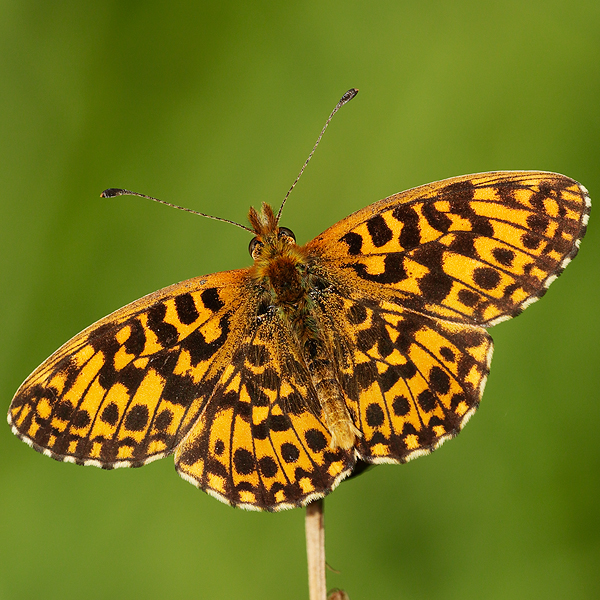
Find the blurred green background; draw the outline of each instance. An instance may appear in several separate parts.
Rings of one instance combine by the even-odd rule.
[[[360,87],[360,95],[336,117],[307,172],[287,204],[283,221],[303,243],[353,211],[397,191],[450,176],[497,169],[544,169],[567,174],[587,185],[593,199],[600,199],[600,4],[597,0],[358,2],[56,2],[0,1],[0,398],[3,412],[26,375],[71,336],[105,314],[151,291],[196,275],[249,265],[248,235],[239,229],[135,198],[99,199],[104,187],[125,187],[243,223],[249,206],[265,201],[278,205],[296,175],[333,105],[349,87]],[[493,329],[496,353],[482,408],[462,434],[436,453],[403,466],[381,466],[339,487],[326,501],[327,559],[340,574],[329,572],[327,585],[345,588],[352,599],[593,598],[600,597],[600,401],[599,311],[600,241],[594,215],[579,256],[544,298],[517,319]],[[170,457],[141,469],[110,472],[58,463],[28,449],[4,425],[0,429],[0,598],[308,598],[302,509],[276,514],[248,513],[225,506],[178,478]]]

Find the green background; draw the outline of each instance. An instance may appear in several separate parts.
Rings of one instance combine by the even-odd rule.
[[[104,187],[125,187],[243,223],[249,206],[265,201],[278,205],[300,168],[333,105],[350,86],[361,93],[336,117],[315,157],[287,205],[283,221],[303,243],[353,211],[392,193],[449,176],[498,169],[541,169],[565,173],[587,185],[593,199],[600,199],[600,4],[596,0],[365,2],[36,2],[20,0],[0,2],[0,397],[3,412],[22,379],[57,347],[88,324],[144,294],[191,276],[249,265],[246,232],[136,198],[99,199]],[[600,594],[600,470],[599,311],[600,241],[594,215],[579,256],[544,298],[518,319],[493,329],[497,350],[482,407],[462,434],[436,453],[403,466],[381,466],[341,486],[326,500],[327,562],[341,573],[328,574],[328,586],[344,587],[352,599],[441,598],[597,598]],[[0,598],[307,598],[303,509],[277,514],[249,513],[227,507],[176,477],[170,457],[141,469],[109,472],[54,462],[28,448],[0,425]]]

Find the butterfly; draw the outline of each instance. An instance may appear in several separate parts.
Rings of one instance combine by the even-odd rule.
[[[459,433],[480,404],[492,356],[491,326],[519,314],[543,294],[577,252],[589,218],[591,204],[586,188],[566,176],[548,172],[510,171],[468,175],[428,184],[388,197],[346,217],[303,246],[298,245],[291,230],[279,225],[279,217],[268,204],[249,211],[251,267],[202,276],[167,287],[125,306],[76,335],[33,372],[16,392],[7,418],[15,434],[39,452],[58,460],[105,468],[138,467],[174,452],[176,469],[183,478],[228,504],[249,509],[275,511],[304,505],[329,493],[360,464],[401,463],[429,453]]]

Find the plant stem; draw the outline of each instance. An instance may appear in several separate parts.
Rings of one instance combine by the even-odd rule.
[[[326,600],[325,543],[324,514],[324,499],[319,499],[307,505],[306,510],[306,518],[305,523],[308,567],[309,589],[309,596],[310,600]]]

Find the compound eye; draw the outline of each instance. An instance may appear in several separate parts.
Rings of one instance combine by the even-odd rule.
[[[252,258],[256,258],[262,248],[263,245],[256,236],[250,241],[249,246],[249,252]]]
[[[289,229],[285,227],[279,227],[278,230],[278,235],[281,237],[286,237],[290,238],[294,242],[296,241],[295,234]]]

